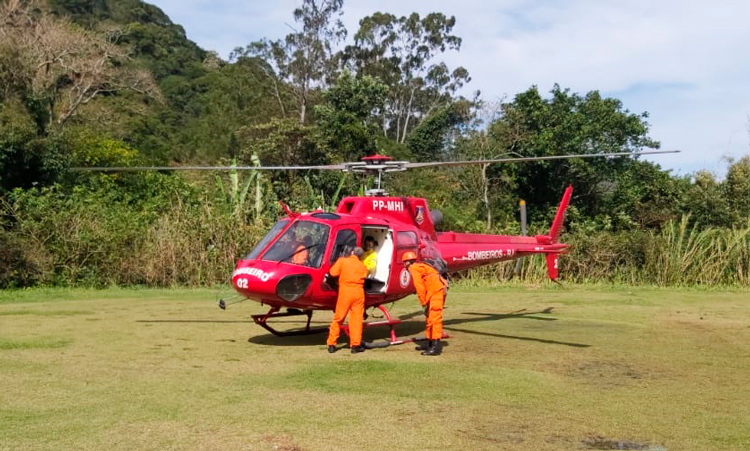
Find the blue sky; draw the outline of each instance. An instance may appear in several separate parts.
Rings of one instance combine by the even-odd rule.
[[[556,83],[579,93],[595,90],[621,100],[625,108],[635,113],[649,112],[650,136],[662,143],[662,149],[680,149],[683,153],[648,158],[679,175],[705,168],[723,177],[727,166],[723,157],[738,158],[750,152],[750,2],[741,0],[651,0],[598,1],[594,0],[459,0],[345,0],[343,19],[351,37],[356,31],[359,19],[379,10],[400,15],[438,11],[456,17],[455,33],[464,39],[460,52],[449,52],[443,57],[450,67],[465,66],[473,78],[466,88],[467,93],[479,89],[487,102],[507,99],[535,84],[545,93]],[[207,0],[157,0],[151,2],[163,9],[174,22],[183,26],[189,38],[207,50],[216,50],[225,59],[233,48],[263,38],[275,39],[284,37],[293,23],[292,12],[302,0],[251,1]]]

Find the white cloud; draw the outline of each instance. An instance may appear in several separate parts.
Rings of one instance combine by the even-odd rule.
[[[750,90],[746,88],[750,73],[750,26],[750,2],[719,0],[710,3],[700,0],[629,0],[614,2],[590,0],[507,0],[494,3],[480,0],[382,1],[350,0],[344,4],[344,21],[351,36],[355,32],[359,19],[376,11],[386,11],[398,15],[439,11],[457,18],[455,33],[464,39],[461,51],[447,54],[444,59],[452,66],[462,65],[470,71],[473,79],[466,91],[480,89],[486,98],[493,99],[523,91],[534,84],[546,92],[556,83],[580,93],[593,90],[617,97],[632,112],[650,111],[651,137],[662,142],[664,149],[683,149],[681,155],[650,158],[683,174],[702,168],[723,172],[725,165],[720,159],[724,155],[738,157],[750,151],[747,130],[750,112]],[[296,0],[237,2],[233,1],[157,0],[157,4],[176,22],[184,26],[189,37],[205,48],[217,50],[226,57],[233,48],[264,37],[276,39],[288,33],[293,11],[302,1]]]

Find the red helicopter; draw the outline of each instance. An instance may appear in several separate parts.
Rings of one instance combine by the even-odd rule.
[[[548,159],[634,155],[627,153],[532,158],[516,158],[463,162],[416,163],[393,161],[389,157],[377,155],[363,158],[361,162],[341,165],[293,168],[316,169],[333,169],[377,175],[377,189],[368,191],[364,197],[347,197],[342,199],[335,212],[315,211],[303,214],[294,212],[284,205],[286,217],[280,219],[247,256],[239,260],[232,275],[232,285],[242,298],[239,302],[250,299],[271,307],[267,314],[251,316],[256,323],[277,336],[302,335],[320,332],[328,328],[311,328],[310,323],[314,310],[335,310],[337,295],[336,283],[327,276],[329,269],[340,256],[345,255],[355,246],[363,246],[366,237],[373,237],[376,243],[377,261],[376,270],[365,282],[366,308],[376,307],[383,312],[384,320],[365,323],[365,327],[390,326],[390,344],[400,344],[414,339],[398,339],[394,328],[401,320],[392,317],[384,305],[396,301],[414,293],[411,278],[402,261],[404,252],[415,252],[419,257],[436,263],[444,272],[455,272],[487,264],[511,260],[535,254],[545,255],[550,280],[557,281],[559,255],[565,252],[567,245],[557,242],[563,227],[564,216],[572,195],[572,186],[566,188],[548,234],[533,237],[449,232],[437,232],[435,228],[442,218],[440,211],[431,211],[424,198],[388,196],[380,187],[382,175],[387,172],[402,171],[408,168]],[[267,324],[270,319],[294,315],[307,315],[307,324],[302,330],[280,331]],[[221,299],[219,305],[223,310],[227,304]],[[303,253],[305,258],[294,258]]]
[[[449,232],[437,232],[435,228],[442,218],[440,211],[430,211],[426,200],[422,198],[389,196],[381,187],[383,173],[402,171],[412,168],[579,158],[627,156],[680,152],[676,151],[637,152],[510,158],[470,161],[417,163],[394,161],[389,157],[378,155],[363,158],[361,162],[322,166],[134,167],[104,168],[75,168],[86,171],[200,170],[334,170],[376,175],[377,188],[368,191],[365,196],[343,198],[334,213],[318,210],[307,213],[295,213],[282,203],[286,213],[257,244],[247,256],[239,260],[232,275],[231,284],[240,297],[231,303],[219,299],[219,308],[250,299],[270,307],[266,314],[251,316],[256,323],[276,336],[304,335],[321,332],[328,328],[310,328],[312,316],[315,310],[334,310],[337,298],[337,283],[326,275],[339,256],[347,255],[353,247],[362,246],[366,237],[373,237],[376,243],[377,263],[374,273],[365,282],[366,308],[378,307],[383,313],[385,320],[366,322],[365,327],[390,326],[390,344],[400,344],[414,339],[398,339],[394,328],[401,320],[392,317],[384,305],[415,293],[411,278],[402,261],[404,252],[415,252],[419,258],[429,260],[446,272],[455,272],[483,265],[516,259],[536,254],[545,255],[550,280],[557,281],[559,255],[566,251],[567,245],[558,241],[572,193],[571,185],[564,192],[549,233],[532,237]],[[271,319],[297,315],[307,315],[306,327],[291,331],[279,331],[267,323]],[[348,333],[347,326],[341,328]]]

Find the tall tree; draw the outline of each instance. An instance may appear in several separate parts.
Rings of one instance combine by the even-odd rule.
[[[665,225],[671,220],[678,220],[682,214],[681,209],[684,202],[684,195],[689,189],[689,179],[672,176],[669,170],[663,170],[655,163],[630,159],[625,161],[625,165],[600,184],[606,185],[606,190],[602,196],[603,204],[600,212],[594,212],[609,216],[609,222],[613,229],[646,228],[660,228]]]
[[[346,161],[353,161],[376,151],[376,139],[378,127],[377,117],[383,106],[387,93],[387,87],[376,79],[368,76],[357,78],[345,71],[331,88],[323,94],[324,103],[316,107],[317,124],[321,134],[321,142],[334,154],[334,158]]]
[[[702,227],[716,226],[721,227],[728,227],[732,224],[733,216],[733,212],[726,197],[727,193],[723,184],[719,182],[714,174],[705,170],[696,171],[692,176],[692,182],[686,193],[684,201],[684,209],[697,224]]]
[[[272,71],[267,72],[270,77],[276,77],[292,86],[298,104],[300,124],[305,124],[313,93],[316,89],[324,87],[332,77],[336,67],[336,60],[334,56],[334,46],[346,37],[347,32],[341,20],[343,0],[303,0],[302,6],[294,11],[294,19],[302,28],[287,35],[283,40],[269,41],[265,39],[250,44],[244,48],[235,49],[230,59],[234,59],[244,56],[259,56],[268,62]]]
[[[120,30],[113,30],[105,34],[101,34],[85,30],[62,18],[57,18],[46,12],[38,1],[7,0],[0,8],[0,35],[7,52],[15,55],[17,63],[23,67],[25,76],[25,93],[28,101],[40,106],[37,121],[45,128],[64,125],[84,105],[103,94],[127,90],[135,91],[152,96],[158,96],[159,92],[148,70],[129,67],[127,50],[115,44],[121,35]]]
[[[355,36],[355,45],[346,47],[342,56],[342,63],[359,75],[368,75],[378,78],[388,86],[389,94],[385,109],[381,117],[381,126],[383,134],[400,143],[404,143],[410,131],[434,112],[449,105],[455,98],[458,90],[470,80],[468,72],[463,66],[452,70],[443,62],[436,60],[437,56],[448,50],[460,50],[461,38],[451,33],[455,23],[455,16],[447,17],[441,13],[432,13],[422,18],[418,13],[400,17],[378,12],[361,20],[359,30]]]
[[[502,105],[502,116],[490,127],[500,141],[505,143],[505,150],[527,156],[544,156],[574,154],[590,154],[608,152],[635,152],[644,148],[659,148],[659,143],[648,137],[647,113],[631,114],[617,98],[603,98],[596,90],[582,96],[555,85],[549,98],[543,98],[535,86],[515,96],[512,102]],[[543,211],[556,204],[564,186],[570,183],[575,184],[576,205],[586,214],[594,214],[602,207],[603,198],[616,188],[616,172],[624,170],[632,160],[622,157],[615,158],[577,159],[561,161],[546,161],[524,164],[517,168],[518,196],[527,200],[531,213]]]
[[[161,81],[165,94],[171,101],[173,110],[178,110],[190,114],[184,121],[184,125],[175,132],[181,144],[174,152],[174,157],[182,160],[212,162],[222,157],[236,158],[239,151],[233,143],[234,134],[240,127],[264,123],[271,118],[283,117],[283,112],[295,102],[287,85],[274,86],[265,74],[267,64],[258,58],[242,57],[230,65],[214,59],[206,61],[206,74],[191,81],[183,77],[168,77]]]
[[[495,224],[494,219],[498,217],[505,220],[512,219],[512,215],[516,210],[515,184],[514,165],[494,165],[486,163],[481,165],[472,165],[462,168],[459,178],[462,189],[468,196],[470,200],[481,199],[486,226],[485,230],[489,232]],[[508,150],[511,146],[504,140],[508,137],[503,133],[498,133],[497,127],[484,127],[494,123],[500,113],[502,102],[498,101],[485,104],[478,114],[477,128],[470,130],[458,138],[454,147],[452,158],[459,160],[486,160],[510,157],[520,155]]]
[[[730,163],[725,182],[725,186],[726,194],[730,209],[733,213],[734,224],[740,227],[746,227],[750,222],[750,154],[736,161]]]

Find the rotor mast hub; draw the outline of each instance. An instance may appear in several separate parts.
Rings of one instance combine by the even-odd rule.
[[[365,193],[366,196],[376,196],[380,197],[389,195],[381,188],[382,178],[382,174],[390,172],[401,172],[407,170],[406,161],[395,161],[390,157],[382,155],[371,155],[373,156],[363,157],[361,162],[357,162],[345,163],[344,172],[365,173],[376,177],[377,183],[377,188],[368,190]]]

